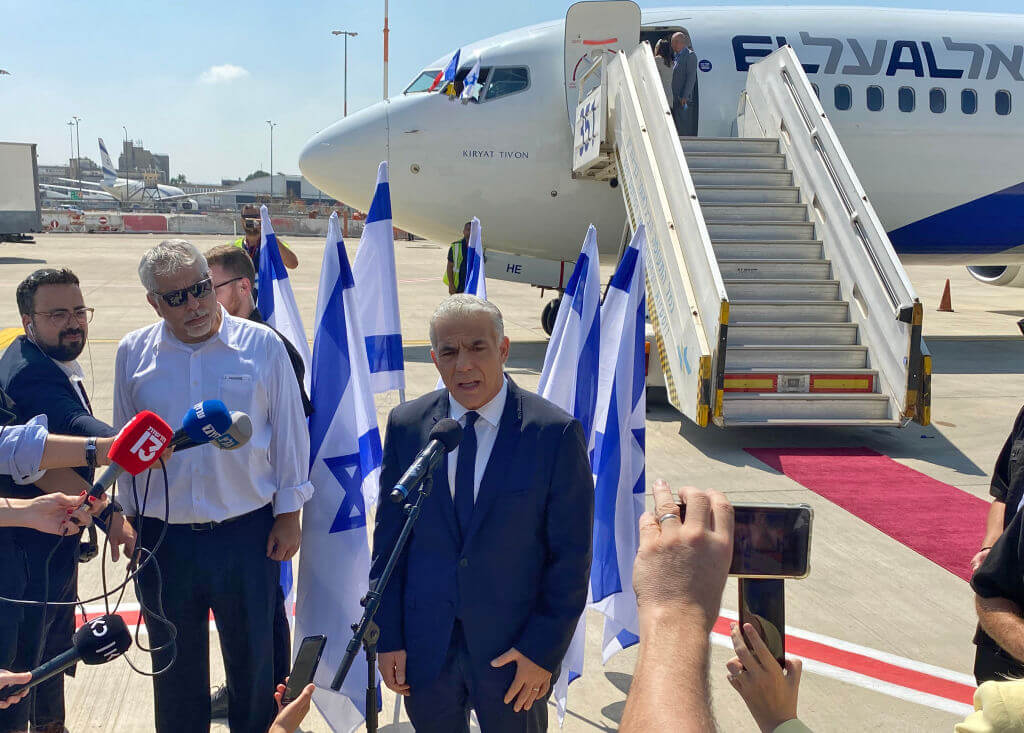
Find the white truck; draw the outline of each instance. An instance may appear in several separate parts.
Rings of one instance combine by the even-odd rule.
[[[32,241],[31,233],[41,232],[41,206],[39,193],[36,145],[31,143],[0,142],[0,242],[19,242]]]

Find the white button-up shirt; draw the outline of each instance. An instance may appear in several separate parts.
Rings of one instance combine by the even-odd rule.
[[[176,339],[163,322],[127,334],[118,346],[115,365],[114,423],[120,428],[141,410],[152,410],[177,429],[188,409],[206,399],[221,399],[230,411],[243,411],[252,419],[253,435],[246,445],[231,451],[204,445],[173,455],[166,465],[169,488],[169,523],[176,524],[221,521],[245,514],[272,502],[274,515],[299,510],[314,492],[309,480],[309,436],[301,399],[288,355],[278,336],[269,327],[230,316],[221,308],[222,322],[218,333],[200,344],[186,344]],[[136,492],[141,503],[147,477],[151,473],[148,499],[142,514],[162,519],[165,514],[163,477],[158,467],[136,477]],[[118,498],[128,517],[140,513],[132,492],[132,477],[126,474],[118,479]]]
[[[506,379],[501,389],[494,398],[476,411],[479,415],[474,425],[477,441],[477,449],[474,470],[474,503],[478,496],[482,478],[494,446],[508,394],[508,384]],[[459,447],[447,454],[448,481],[453,500],[455,495],[455,480]],[[466,413],[470,411],[449,395],[449,413],[464,429],[466,424]]]

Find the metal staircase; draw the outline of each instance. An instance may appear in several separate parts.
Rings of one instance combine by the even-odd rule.
[[[859,328],[850,318],[849,309],[816,232],[776,139],[680,138],[728,297],[730,308],[723,385],[724,423],[735,425],[784,421],[790,424],[894,424],[889,396],[880,393],[877,370],[870,368],[869,348],[859,342]]]

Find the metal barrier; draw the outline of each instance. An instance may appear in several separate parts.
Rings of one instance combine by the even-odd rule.
[[[851,318],[857,322],[884,384],[899,407],[901,418],[927,424],[930,400],[929,378],[930,361],[921,339],[922,306],[904,270],[793,49],[787,45],[751,66],[738,111],[738,134],[742,137],[777,137],[805,201],[810,205],[817,226],[822,229],[822,240],[845,299],[851,303]]]

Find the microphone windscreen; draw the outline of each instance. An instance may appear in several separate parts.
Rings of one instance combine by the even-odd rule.
[[[246,413],[234,410],[231,414],[232,422],[230,428],[224,435],[217,439],[217,443],[221,449],[232,450],[240,447],[244,445],[251,439],[253,432],[253,428],[251,419]]]
[[[98,617],[88,622],[76,631],[73,637],[73,645],[84,663],[92,665],[105,663],[123,654],[131,645],[131,633],[121,616],[114,614]]]
[[[143,411],[136,415],[117,435],[108,453],[109,460],[132,475],[137,475],[154,463],[173,435],[173,429],[161,418],[151,411]]]
[[[443,444],[446,452],[451,452],[458,446],[464,431],[458,422],[451,418],[444,418],[437,422],[431,431],[428,440],[437,440]]]
[[[224,403],[219,400],[206,400],[195,405],[187,411],[182,422],[182,428],[191,440],[197,444],[202,444],[218,438],[226,432],[231,426],[231,415]]]

